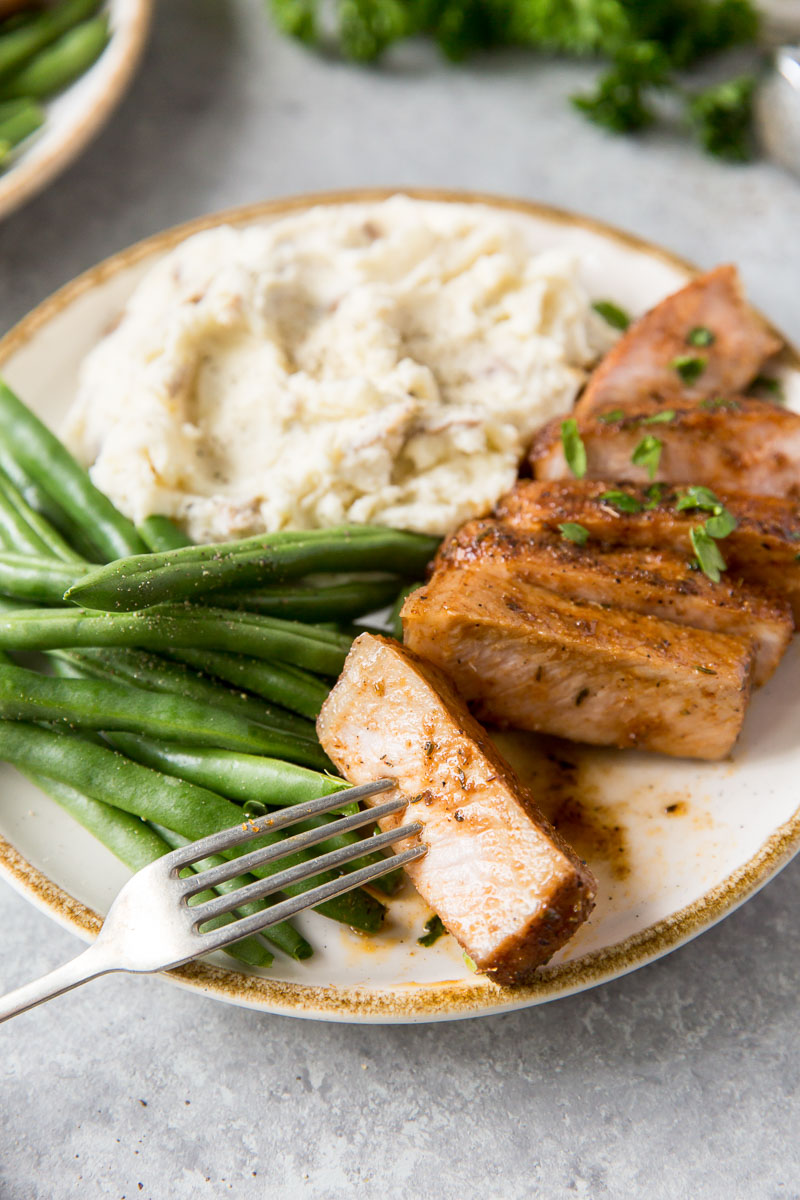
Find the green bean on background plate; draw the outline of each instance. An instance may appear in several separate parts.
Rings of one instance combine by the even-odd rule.
[[[106,747],[72,733],[63,733],[20,721],[4,721],[0,727],[0,759],[21,769],[65,783],[88,796],[100,791],[105,802],[179,833],[191,841],[228,828],[241,820],[241,811],[236,804],[209,790],[143,766]],[[384,906],[372,896],[358,889],[319,905],[315,911],[364,932],[375,933],[383,920]],[[255,876],[266,878],[283,868],[309,859],[310,855],[300,854],[254,869]],[[320,872],[311,879],[284,889],[287,895],[298,895],[330,877],[329,872]],[[225,857],[236,857],[252,849],[273,844],[278,836],[272,833],[231,851]]]
[[[108,611],[131,611],[163,603],[196,598],[221,590],[285,582],[318,572],[389,571],[402,576],[419,577],[438,547],[439,539],[377,526],[346,525],[322,530],[269,533],[238,541],[185,548],[158,554],[138,554],[112,562],[79,581],[66,596],[74,603]]]
[[[0,420],[6,452],[14,457],[32,481],[84,528],[100,559],[107,560],[141,553],[147,549],[135,528],[91,482],[88,476],[58,439],[19,399],[7,385],[0,381]]]
[[[80,23],[67,31],[11,75],[0,81],[0,99],[29,97],[43,99],[61,90],[81,75],[95,62],[107,45],[109,38],[109,25],[107,16],[103,15]]]
[[[14,102],[0,103],[0,167],[16,147],[40,128],[44,122],[44,110],[32,100],[22,100]]]
[[[277,707],[243,691],[233,689],[182,663],[143,651],[125,649],[107,650],[85,649],[80,651],[50,651],[51,661],[66,665],[72,677],[84,677],[120,681],[147,691],[164,692],[212,705],[272,729],[282,730],[316,744],[316,734],[313,722],[286,709]],[[199,650],[198,659],[201,663],[206,656]]]
[[[188,649],[209,645],[218,650],[294,664],[322,674],[339,675],[351,640],[341,635],[331,635],[308,626],[273,618],[258,618],[258,622],[242,620],[228,611],[184,605],[165,605],[139,612],[107,613],[72,608],[20,610],[0,616],[0,648],[15,650],[45,650],[78,647],[132,647],[161,651]]]
[[[98,731],[125,730],[169,738],[189,744],[222,747],[267,755],[307,761],[318,747],[283,731],[271,730],[213,706],[166,693],[148,692],[127,685],[106,680],[58,678],[17,666],[0,665],[0,717],[6,720],[57,722]]]
[[[0,38],[0,78],[6,77],[31,59],[38,53],[76,25],[92,17],[100,6],[100,0],[61,0],[61,2],[35,16]]]

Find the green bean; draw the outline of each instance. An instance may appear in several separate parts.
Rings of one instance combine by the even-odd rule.
[[[31,506],[19,488],[7,475],[0,471],[0,487],[6,500],[16,511],[31,533],[33,539],[39,543],[47,555],[68,562],[82,562],[80,556],[71,548],[49,520]],[[12,547],[24,552],[22,547]]]
[[[237,608],[271,616],[281,616],[297,621],[343,621],[382,608],[393,600],[397,592],[398,579],[357,580],[330,585],[314,586],[305,584],[275,585],[253,590],[214,592],[210,598],[215,606]]]
[[[345,789],[352,785],[339,778],[271,758],[179,744],[130,733],[113,733],[108,739],[127,756],[164,773],[177,776],[242,803],[256,800],[268,807],[291,806]]]
[[[92,16],[100,5],[100,0],[64,0],[52,8],[39,14],[30,21],[0,38],[0,76],[4,76],[15,70],[72,27]]]
[[[407,598],[423,584],[420,581],[406,585],[397,596],[389,618],[389,625],[392,633],[395,638],[402,642],[403,638],[403,629],[401,616],[401,612]]]
[[[10,550],[20,553],[46,557],[52,557],[52,548],[42,530],[35,526],[40,519],[35,513],[32,521],[28,519],[28,513],[34,511],[29,509],[20,493],[6,476],[0,471],[0,537]]]
[[[91,833],[131,870],[135,872],[169,852],[171,848],[168,838],[163,838],[146,823],[140,819],[83,794],[63,783],[27,772],[22,772],[42,791],[49,796]],[[273,958],[257,937],[246,937],[228,947],[226,953],[234,959],[264,968],[271,965]],[[212,899],[216,893],[210,890],[200,894],[201,898]],[[226,923],[224,917],[219,924]]]
[[[134,527],[91,482],[88,475],[77,463],[58,439],[15,395],[4,383],[0,382],[0,424],[8,453],[12,454],[34,483],[38,485],[86,530],[87,536],[101,558],[112,559],[143,552],[145,546]]]
[[[0,443],[0,469],[17,490],[27,506],[27,511],[32,511],[45,519],[51,532],[54,531],[62,536],[62,545],[66,546],[66,553],[53,549],[57,556],[71,561],[92,560],[96,553],[86,537],[85,531],[42,491],[40,487],[32,481],[13,456]]]
[[[129,757],[150,767],[186,780],[243,803],[256,800],[268,807],[283,807],[297,804],[350,787],[346,781],[268,758],[163,742],[128,733],[109,734],[110,743]],[[357,843],[359,835],[354,832],[333,836],[317,846],[317,854]],[[403,882],[403,871],[393,871],[372,886],[391,896]],[[380,854],[369,851],[367,839],[364,856],[343,868],[348,871],[379,861]],[[325,814],[293,828],[293,833],[308,828],[318,828],[336,818]],[[337,815],[355,811],[355,805],[343,805]]]
[[[69,30],[49,46],[41,50],[29,61],[0,85],[0,97],[15,98],[22,97],[45,98],[59,91],[81,75],[95,62],[107,45],[109,38],[108,17],[103,15],[82,23]]]
[[[80,609],[30,609],[3,616],[0,620],[0,648],[16,650],[45,650],[87,646],[133,647],[162,651],[210,646],[217,650],[291,663],[323,674],[334,675],[340,673],[350,641],[339,636],[336,643],[322,641],[320,633],[305,625],[260,617],[260,625],[237,619],[228,611],[175,605],[131,613],[88,612]]]
[[[92,569],[91,564],[67,563],[52,558],[15,553],[0,553],[0,592],[24,600],[63,605],[63,592],[78,578]]]
[[[305,960],[313,955],[313,947],[295,928],[288,920],[264,929],[261,935],[288,955],[297,960]],[[219,884],[213,890],[220,894],[228,894],[254,881],[255,876],[244,874]],[[156,832],[173,850],[190,844],[187,839],[161,826],[154,826]],[[248,916],[266,909],[270,902],[267,898],[244,903],[236,911],[239,916]],[[218,866],[227,861],[222,856],[213,855],[192,864],[191,869],[196,873]],[[227,923],[225,918],[203,924],[204,931],[218,926]],[[214,893],[204,892],[199,895],[207,899]],[[196,897],[188,903],[192,904],[200,902]]]
[[[136,555],[102,567],[75,586],[68,595],[73,602],[108,611],[139,609],[164,602],[196,598],[214,591],[284,582],[317,572],[380,571],[417,576],[437,549],[438,539],[375,526],[342,526],[330,529],[266,534],[238,541],[203,546],[193,546],[156,555]]]
[[[290,664],[272,662],[208,650],[190,649],[169,653],[171,658],[208,673],[238,688],[242,688],[269,701],[278,702],[304,718],[315,720],[330,690],[329,686],[313,674]]]
[[[0,163],[8,157],[13,149],[40,128],[44,121],[44,112],[37,104],[30,102],[20,106],[15,112],[6,112],[6,116],[0,115]]]
[[[99,731],[124,730],[170,738],[190,744],[222,747],[292,759],[297,754],[304,758],[311,745],[282,732],[271,730],[205,704],[168,694],[146,692],[125,684],[87,679],[67,679],[43,675],[22,667],[2,665],[0,669],[0,718],[12,720],[57,722]]]
[[[151,515],[137,526],[138,533],[151,552],[160,552],[178,549],[192,544],[191,540],[169,517],[162,515]]]
[[[100,791],[104,801],[140,817],[171,829],[192,841],[228,828],[241,821],[241,811],[237,805],[208,790],[137,764],[112,750],[72,734],[55,732],[37,725],[8,721],[0,724],[0,759],[27,771],[53,778],[89,795]],[[383,918],[384,906],[359,889],[317,906],[316,911],[365,932],[372,933],[378,929]],[[255,869],[252,873],[265,878],[296,862],[307,861],[310,856],[301,853]],[[231,851],[226,857],[236,857],[262,845],[271,845],[279,838],[272,834],[257,838]],[[320,873],[311,879],[284,889],[287,895],[298,895],[330,877],[329,873]]]
[[[87,677],[121,681],[148,691],[165,692],[202,702],[243,717],[254,723],[293,734],[316,745],[315,729],[311,722],[288,711],[267,704],[253,696],[228,688],[185,665],[137,650],[88,650],[79,652],[61,651],[51,652],[51,657],[71,667],[72,677]],[[316,765],[323,765],[321,753]]]

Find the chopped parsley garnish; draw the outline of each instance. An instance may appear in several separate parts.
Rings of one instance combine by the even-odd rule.
[[[624,419],[625,414],[622,409],[617,408],[601,414],[598,418],[599,421],[605,424],[612,423]]]
[[[710,536],[716,539],[721,539],[726,537],[737,528],[737,522],[735,517],[726,508],[722,507],[720,512],[710,517],[705,524],[705,529]]]
[[[751,385],[751,390],[764,391],[769,393],[777,400],[782,400],[784,397],[781,382],[776,378],[764,375],[758,375],[753,381]]]
[[[598,300],[592,303],[592,308],[610,325],[614,328],[621,331],[626,331],[630,324],[630,317],[622,308],[610,301],[606,300]]]
[[[698,485],[692,485],[687,488],[685,492],[679,494],[676,501],[676,508],[677,512],[693,509],[700,509],[717,514],[723,510],[723,506],[711,489]]]
[[[616,490],[609,490],[597,498],[601,501],[609,504],[617,509],[621,512],[632,513],[636,513],[642,511],[642,505],[636,497],[622,491]]]
[[[644,506],[645,510],[651,510],[657,507],[663,498],[664,494],[664,485],[657,483],[649,485],[645,490],[645,494],[647,501]]]
[[[676,414],[674,410],[668,409],[664,409],[657,413],[646,417],[640,418],[638,423],[644,425],[660,424],[672,422],[675,418]]]
[[[446,928],[438,915],[434,915],[426,922],[425,927],[426,933],[417,939],[418,944],[427,947],[431,946],[442,936],[447,932]]]
[[[696,555],[699,566],[705,575],[713,582],[720,582],[720,573],[726,569],[726,563],[713,536],[707,532],[705,526],[697,526],[690,531],[690,539]]]
[[[663,445],[661,441],[652,435],[646,435],[634,449],[631,460],[634,465],[645,467],[651,480],[653,479],[658,469]]]
[[[587,468],[587,459],[585,447],[575,419],[569,418],[561,423],[561,440],[566,461],[574,477],[581,478],[585,475]]]
[[[680,376],[685,383],[692,384],[703,374],[707,364],[707,360],[704,356],[679,355],[672,360],[670,365]]]
[[[581,546],[585,545],[589,537],[589,532],[583,525],[576,523],[566,522],[558,525],[559,530],[563,538]]]
[[[706,347],[712,345],[715,340],[715,335],[708,327],[702,326],[696,326],[689,331],[686,338],[686,343],[696,347]]]

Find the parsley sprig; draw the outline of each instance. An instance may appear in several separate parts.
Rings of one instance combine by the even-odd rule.
[[[652,480],[657,472],[663,447],[661,440],[651,435],[646,435],[634,449],[631,460],[634,465],[641,466],[647,469],[648,477]]]
[[[581,478],[586,474],[587,466],[587,458],[585,446],[579,431],[575,418],[569,418],[561,423],[561,438],[564,455],[567,463],[574,477]]]
[[[676,497],[676,511],[698,510],[712,513],[703,525],[694,527],[690,532],[690,538],[700,568],[712,582],[720,582],[720,572],[726,570],[726,562],[716,542],[725,538],[737,528],[737,520],[710,488],[700,485],[692,485]]]

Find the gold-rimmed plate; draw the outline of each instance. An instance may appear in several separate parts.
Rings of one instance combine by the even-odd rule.
[[[318,953],[306,963],[277,962],[266,974],[229,970],[223,963],[196,963],[169,974],[177,982],[229,1002],[267,1011],[321,1019],[386,1022],[449,1019],[511,1010],[567,995],[621,975],[662,955],[714,924],[753,894],[800,849],[800,816],[794,783],[800,767],[794,724],[800,653],[795,644],[769,685],[755,696],[742,737],[730,761],[708,764],[586,748],[512,735],[498,737],[502,749],[534,787],[545,808],[593,866],[600,883],[597,908],[590,921],[529,987],[504,988],[471,973],[450,937],[427,949],[417,944],[427,912],[410,889],[392,905],[384,933],[367,940],[312,914],[304,920]],[[32,407],[57,428],[74,393],[80,360],[110,325],[144,271],[185,236],[223,222],[240,226],[270,221],[313,205],[362,204],[385,198],[390,191],[356,191],[276,201],[202,219],[155,236],[103,262],[46,300],[0,341],[0,370]],[[54,917],[86,939],[91,937],[126,873],[118,862],[50,801],[9,770],[1,770],[0,873]],[[484,204],[524,224],[534,249],[565,245],[578,255],[584,280],[593,295],[611,298],[634,312],[642,311],[691,277],[692,267],[666,251],[594,221],[527,202],[472,194],[412,190],[410,194],[435,204]],[[778,366],[790,406],[800,410],[800,367],[790,350]]]

